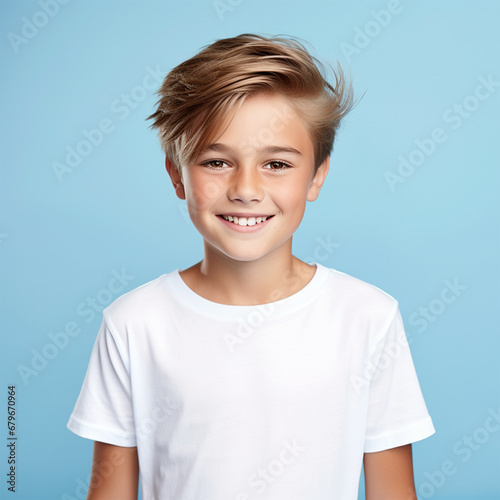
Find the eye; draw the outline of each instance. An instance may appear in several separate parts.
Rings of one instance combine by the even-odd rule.
[[[284,171],[290,168],[293,168],[288,164],[282,161],[272,161],[268,163],[267,162],[266,166],[269,166],[268,170],[277,171]]]
[[[224,168],[224,166],[228,166],[228,164],[221,160],[211,160],[200,164],[203,166],[206,166],[211,169],[216,170],[220,170]]]

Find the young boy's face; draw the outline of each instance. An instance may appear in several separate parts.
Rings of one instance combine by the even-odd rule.
[[[329,167],[329,158],[314,172],[314,149],[307,130],[286,99],[275,95],[257,94],[247,98],[232,118],[228,127],[206,150],[202,151],[194,164],[181,169],[181,176],[166,159],[166,164],[177,194],[182,199],[186,199],[188,211],[195,226],[205,240],[205,258],[208,251],[238,261],[253,261],[272,255],[276,257],[290,258],[292,236],[302,219],[307,201],[316,200]]]

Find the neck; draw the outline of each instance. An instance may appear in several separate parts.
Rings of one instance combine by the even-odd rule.
[[[281,248],[255,261],[236,261],[221,253],[205,246],[205,257],[201,262],[180,273],[182,278],[191,289],[203,297],[213,301],[230,305],[253,305],[269,303],[285,298],[299,291],[311,280],[315,272],[315,268],[299,260],[291,254],[291,239],[287,247]]]

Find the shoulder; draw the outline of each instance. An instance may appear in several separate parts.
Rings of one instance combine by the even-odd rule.
[[[377,317],[384,318],[393,317],[398,308],[398,301],[393,297],[383,290],[374,285],[355,277],[335,269],[323,267],[323,271],[328,273],[328,277],[323,288],[323,293],[328,296],[328,300],[332,300],[342,308],[345,312],[354,314],[358,317],[368,317],[372,318]]]
[[[399,304],[395,298],[376,286],[360,279],[337,270],[326,268],[328,275],[325,284],[322,288],[323,296],[321,302],[321,314],[328,324],[336,325],[337,329],[346,333],[349,338],[355,338],[357,347],[366,346],[371,353],[391,330],[391,324],[400,326]]]
[[[173,273],[168,274],[164,274],[155,279],[141,285],[120,296],[104,309],[103,313],[104,319],[113,324],[122,323],[134,323],[146,317],[150,317],[153,312],[159,310],[168,298],[168,291],[167,282],[169,278]]]

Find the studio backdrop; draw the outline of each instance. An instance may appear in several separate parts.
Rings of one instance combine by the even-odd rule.
[[[120,295],[171,270],[183,269],[202,259],[202,241],[189,219],[184,202],[176,198],[164,166],[164,155],[146,117],[153,112],[158,87],[169,70],[215,40],[244,33],[297,36],[322,61],[341,64],[351,78],[359,103],[342,124],[331,159],[331,170],[318,200],[307,205],[304,223],[294,237],[294,254],[303,260],[329,266],[376,285],[398,300],[422,391],[436,429],[435,435],[413,445],[416,488],[421,499],[492,500],[500,497],[499,314],[499,201],[500,5],[499,1],[391,0],[351,1],[259,0],[1,0],[0,9],[1,196],[3,213],[0,221],[2,365],[1,405],[1,498],[21,500],[79,500],[85,498],[91,468],[92,444],[65,428],[83,380],[104,308]]]

